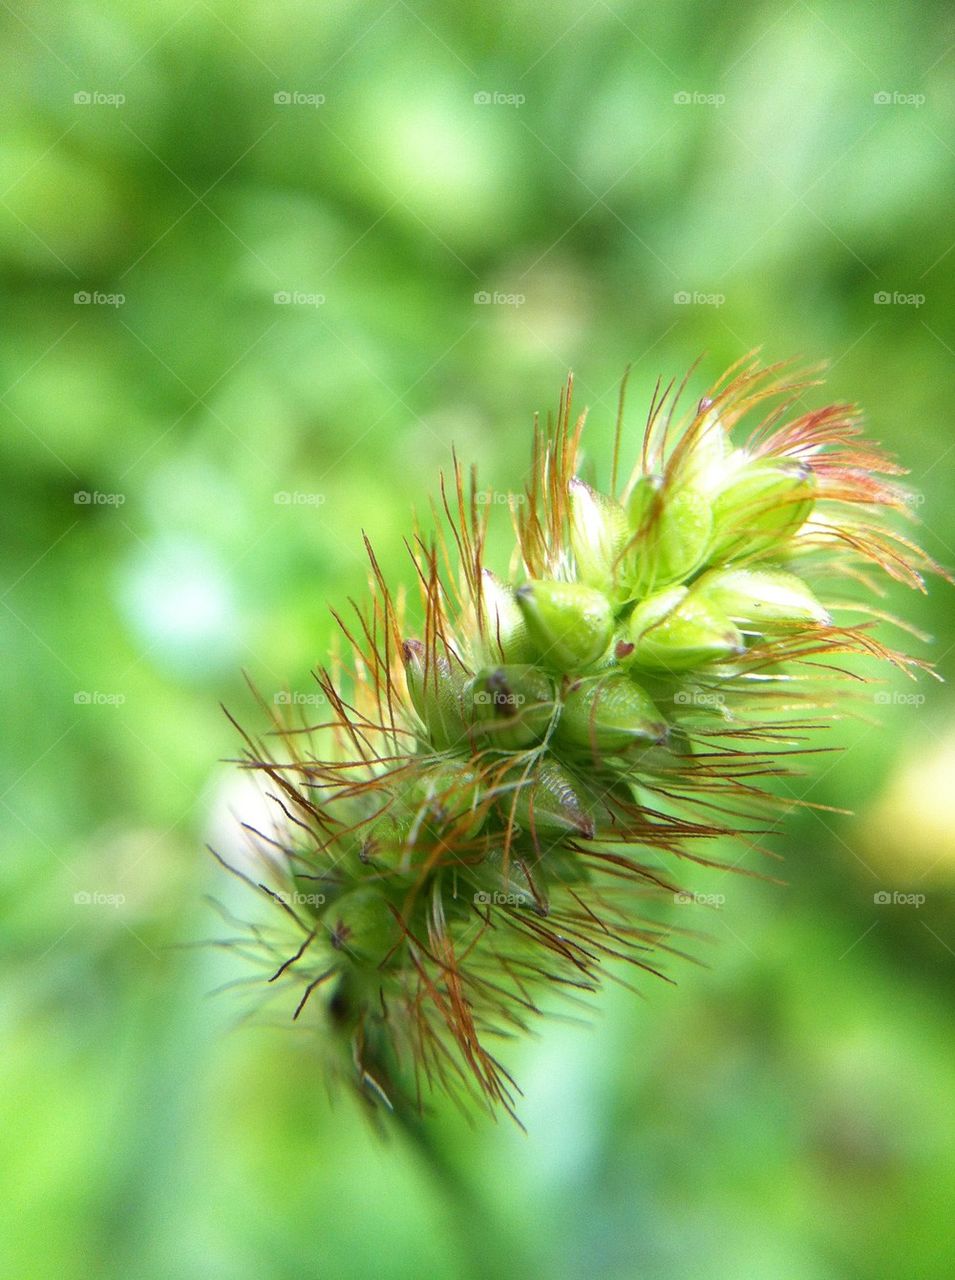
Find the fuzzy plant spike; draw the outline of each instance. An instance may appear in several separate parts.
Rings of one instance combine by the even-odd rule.
[[[256,953],[272,992],[285,991],[291,1016],[313,1028],[333,1071],[351,1078],[367,1100],[403,1115],[420,1114],[435,1088],[514,1113],[519,1090],[499,1054],[503,1039],[526,1033],[557,992],[579,1004],[608,978],[665,973],[666,962],[689,944],[669,918],[683,859],[719,867],[712,842],[731,837],[759,854],[801,756],[814,750],[812,733],[845,714],[867,659],[907,671],[925,665],[887,646],[875,633],[889,618],[878,606],[886,576],[918,589],[937,567],[896,525],[912,510],[895,465],[863,438],[856,409],[839,404],[797,413],[813,381],[748,357],[729,370],[690,412],[680,413],[682,386],[657,387],[629,475],[623,479],[623,395],[605,493],[580,478],[584,415],[575,418],[569,380],[554,421],[534,429],[530,482],[511,508],[517,543],[509,570],[483,562],[490,505],[457,463],[435,511],[439,531],[409,543],[421,607],[412,608],[385,582],[370,545],[370,596],[348,619],[335,614],[347,657],[316,673],[329,714],[321,724],[295,724],[268,706],[273,732],[245,739],[244,767],[264,779],[276,813],[271,829],[249,829],[261,875],[233,868],[267,899],[275,919],[253,925]]]

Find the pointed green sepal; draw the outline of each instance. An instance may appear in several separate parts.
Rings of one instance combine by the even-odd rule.
[[[653,671],[683,671],[703,664],[737,655],[744,651],[743,635],[733,622],[721,611],[694,597],[685,587],[674,587],[658,594],[637,606],[630,618],[631,638],[636,648],[626,661],[634,666]]]
[[[533,647],[530,641],[524,616],[518,605],[513,588],[509,585],[500,581],[489,569],[483,569],[481,576],[481,604],[484,629],[484,646],[488,662],[523,663],[529,662],[533,656]]]
[[[570,519],[569,526],[571,547],[576,561],[579,581],[608,593],[614,590],[619,568],[619,557],[629,538],[629,528],[623,509],[616,501],[595,491],[575,476],[569,483]]]
[[[430,746],[439,751],[463,747],[467,744],[469,724],[465,702],[467,681],[467,673],[459,666],[453,666],[444,654],[434,654],[429,658],[424,645],[418,640],[405,640],[402,646],[407,684],[412,702],[426,729]]]
[[[604,752],[619,752],[631,746],[663,742],[667,733],[667,723],[647,693],[627,673],[619,673],[580,680],[573,684],[564,697],[555,740],[572,748],[582,749],[598,756]]]
[[[557,835],[575,835],[590,839],[596,833],[594,820],[582,797],[580,784],[565,768],[553,760],[545,759],[526,778],[522,772],[514,774],[513,781],[516,792],[506,788],[498,803],[502,815],[520,828],[522,834],[529,834],[532,842]]]
[[[541,663],[556,671],[577,673],[585,669],[601,658],[607,649],[613,633],[614,618],[610,602],[602,592],[582,584],[553,581],[535,581],[518,588],[516,598]]]
[[[708,559],[711,564],[750,558],[782,550],[786,542],[805,522],[813,510],[817,488],[815,476],[809,464],[790,458],[752,459],[743,465],[713,501],[714,536]]]
[[[727,568],[712,571],[702,576],[692,587],[692,595],[713,605],[739,624],[754,624],[758,627],[776,623],[813,623],[831,626],[832,618],[805,582],[794,574],[776,569]]]
[[[554,683],[550,677],[529,665],[507,665],[480,671],[471,682],[471,701],[474,729],[491,748],[506,751],[521,750],[541,740],[545,735],[553,718],[556,700]]]
[[[704,563],[711,541],[713,523],[710,501],[694,488],[683,486],[672,488],[653,476],[646,476],[637,482],[628,500],[628,516],[632,532],[632,540],[625,555],[622,575],[632,597],[639,597],[674,582],[682,581]]]

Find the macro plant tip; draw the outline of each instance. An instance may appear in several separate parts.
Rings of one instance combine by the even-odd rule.
[[[721,865],[705,848],[742,841],[751,858],[761,856],[751,832],[785,804],[772,784],[826,726],[848,715],[862,665],[925,666],[878,637],[880,576],[917,589],[938,568],[893,521],[905,512],[895,464],[865,439],[857,412],[837,404],[787,417],[810,384],[783,366],[764,368],[751,357],[735,365],[684,413],[674,391],[654,394],[646,426],[630,435],[620,422],[607,486],[580,479],[584,415],[572,411],[572,386],[565,387],[554,422],[533,435],[531,472],[519,502],[510,503],[517,540],[507,569],[485,563],[492,510],[456,459],[435,529],[411,543],[417,602],[393,592],[369,547],[372,587],[354,622],[341,623],[344,659],[317,674],[327,716],[307,729],[274,709],[270,735],[245,738],[245,765],[268,783],[275,800],[274,831],[255,834],[262,884],[243,874],[274,914],[272,933],[256,923],[252,945],[262,949],[271,992],[289,990],[290,1015],[324,1046],[331,1073],[348,1079],[368,1106],[406,1117],[426,1110],[433,1090],[514,1114],[518,1091],[498,1049],[569,995],[582,999],[625,970],[660,975],[677,946],[671,908],[681,866],[689,858]],[[618,487],[618,452],[629,450],[633,469]]]

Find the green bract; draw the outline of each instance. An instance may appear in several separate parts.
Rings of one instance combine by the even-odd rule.
[[[574,583],[551,581],[536,581],[521,586],[516,593],[517,602],[524,616],[537,660],[546,668],[560,672],[572,672],[589,668],[606,653],[613,631],[614,616],[610,600],[596,588]]]

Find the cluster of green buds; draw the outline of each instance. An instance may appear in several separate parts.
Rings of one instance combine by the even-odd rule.
[[[455,500],[444,499],[460,572],[448,578],[448,543],[418,537],[416,563],[422,603],[414,636],[372,553],[372,597],[354,625],[340,624],[353,656],[345,671],[317,673],[332,716],[320,725],[274,723],[283,751],[249,738],[247,765],[271,778],[278,807],[274,832],[256,836],[280,852],[284,873],[265,890],[303,935],[291,955],[279,929],[264,958],[296,993],[294,1014],[318,1021],[333,1057],[348,1064],[364,1096],[399,1110],[421,1106],[427,1087],[468,1092],[512,1111],[516,1086],[492,1049],[493,1038],[523,1030],[551,991],[593,991],[609,966],[628,964],[657,972],[679,941],[665,905],[679,889],[672,869],[702,841],[738,836],[773,798],[758,780],[791,768],[795,712],[817,725],[827,704],[819,692],[820,673],[836,679],[854,655],[917,666],[876,639],[866,614],[873,566],[914,587],[934,565],[883,518],[887,510],[908,511],[895,469],[875,447],[861,443],[855,410],[839,404],[787,418],[808,385],[750,362],[732,370],[680,421],[672,389],[655,395],[635,468],[621,487],[616,472],[624,430],[619,420],[608,493],[581,478],[583,417],[573,419],[569,383],[555,422],[536,431],[531,482],[512,504],[518,538],[512,574],[499,578],[483,564],[489,507],[455,470]],[[768,399],[773,409],[742,439],[737,424]]]

